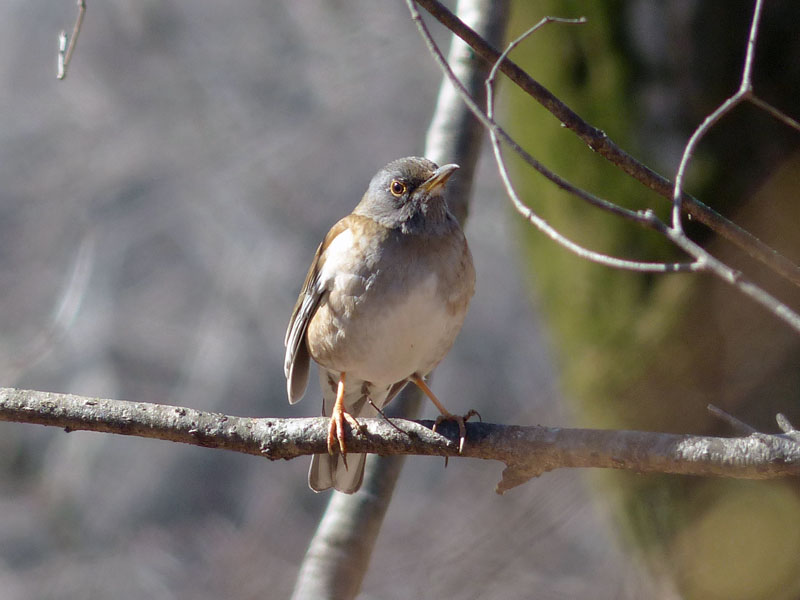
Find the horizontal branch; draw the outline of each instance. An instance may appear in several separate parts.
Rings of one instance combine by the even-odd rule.
[[[631,431],[579,429],[467,423],[467,445],[460,456],[503,461],[507,465],[496,491],[501,493],[547,471],[568,467],[589,467],[622,469],[640,473],[662,473],[760,479],[800,475],[800,434],[795,432],[773,435],[756,433],[745,437],[726,438]],[[272,459],[289,459],[326,451],[328,423],[327,418],[257,418],[239,417],[174,406],[96,398],[46,392],[0,388],[0,420],[60,427],[68,431],[83,430],[130,435],[235,451]],[[444,423],[436,433],[432,431],[433,421],[393,419],[391,423],[378,418],[361,420],[362,428],[346,440],[351,452],[365,452],[383,455],[419,455],[458,457],[458,430],[454,424]]]

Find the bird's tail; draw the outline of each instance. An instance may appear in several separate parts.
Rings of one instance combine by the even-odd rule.
[[[320,492],[332,488],[344,493],[352,494],[360,488],[365,470],[366,454],[347,454],[347,467],[345,467],[342,455],[317,454],[312,457],[308,478],[310,488],[316,492]]]

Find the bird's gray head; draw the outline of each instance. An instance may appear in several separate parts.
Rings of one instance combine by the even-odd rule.
[[[453,163],[439,167],[431,161],[420,157],[408,157],[393,161],[384,167],[373,177],[366,192],[354,213],[371,218],[386,227],[400,230],[405,233],[420,233],[433,232],[448,225],[448,221],[453,221],[453,217],[449,215],[444,197],[445,186],[448,180],[459,167]]]

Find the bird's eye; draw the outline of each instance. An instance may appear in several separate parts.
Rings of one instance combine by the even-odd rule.
[[[407,188],[406,184],[401,181],[397,180],[393,180],[390,185],[390,190],[392,194],[396,197],[400,197],[406,192]]]

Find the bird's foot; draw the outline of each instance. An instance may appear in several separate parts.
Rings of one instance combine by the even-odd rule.
[[[347,467],[346,455],[347,451],[345,440],[346,431],[345,430],[345,422],[352,428],[360,430],[361,426],[355,418],[341,407],[335,407],[331,416],[328,430],[327,445],[329,454],[334,455],[336,451],[337,445],[346,469]]]
[[[433,431],[436,432],[437,428],[442,422],[449,421],[455,421],[459,428],[459,454],[462,454],[466,439],[466,428],[465,423],[470,417],[477,416],[481,421],[482,419],[479,413],[475,409],[470,409],[466,414],[462,416],[449,413],[445,413],[438,416],[433,427]]]

